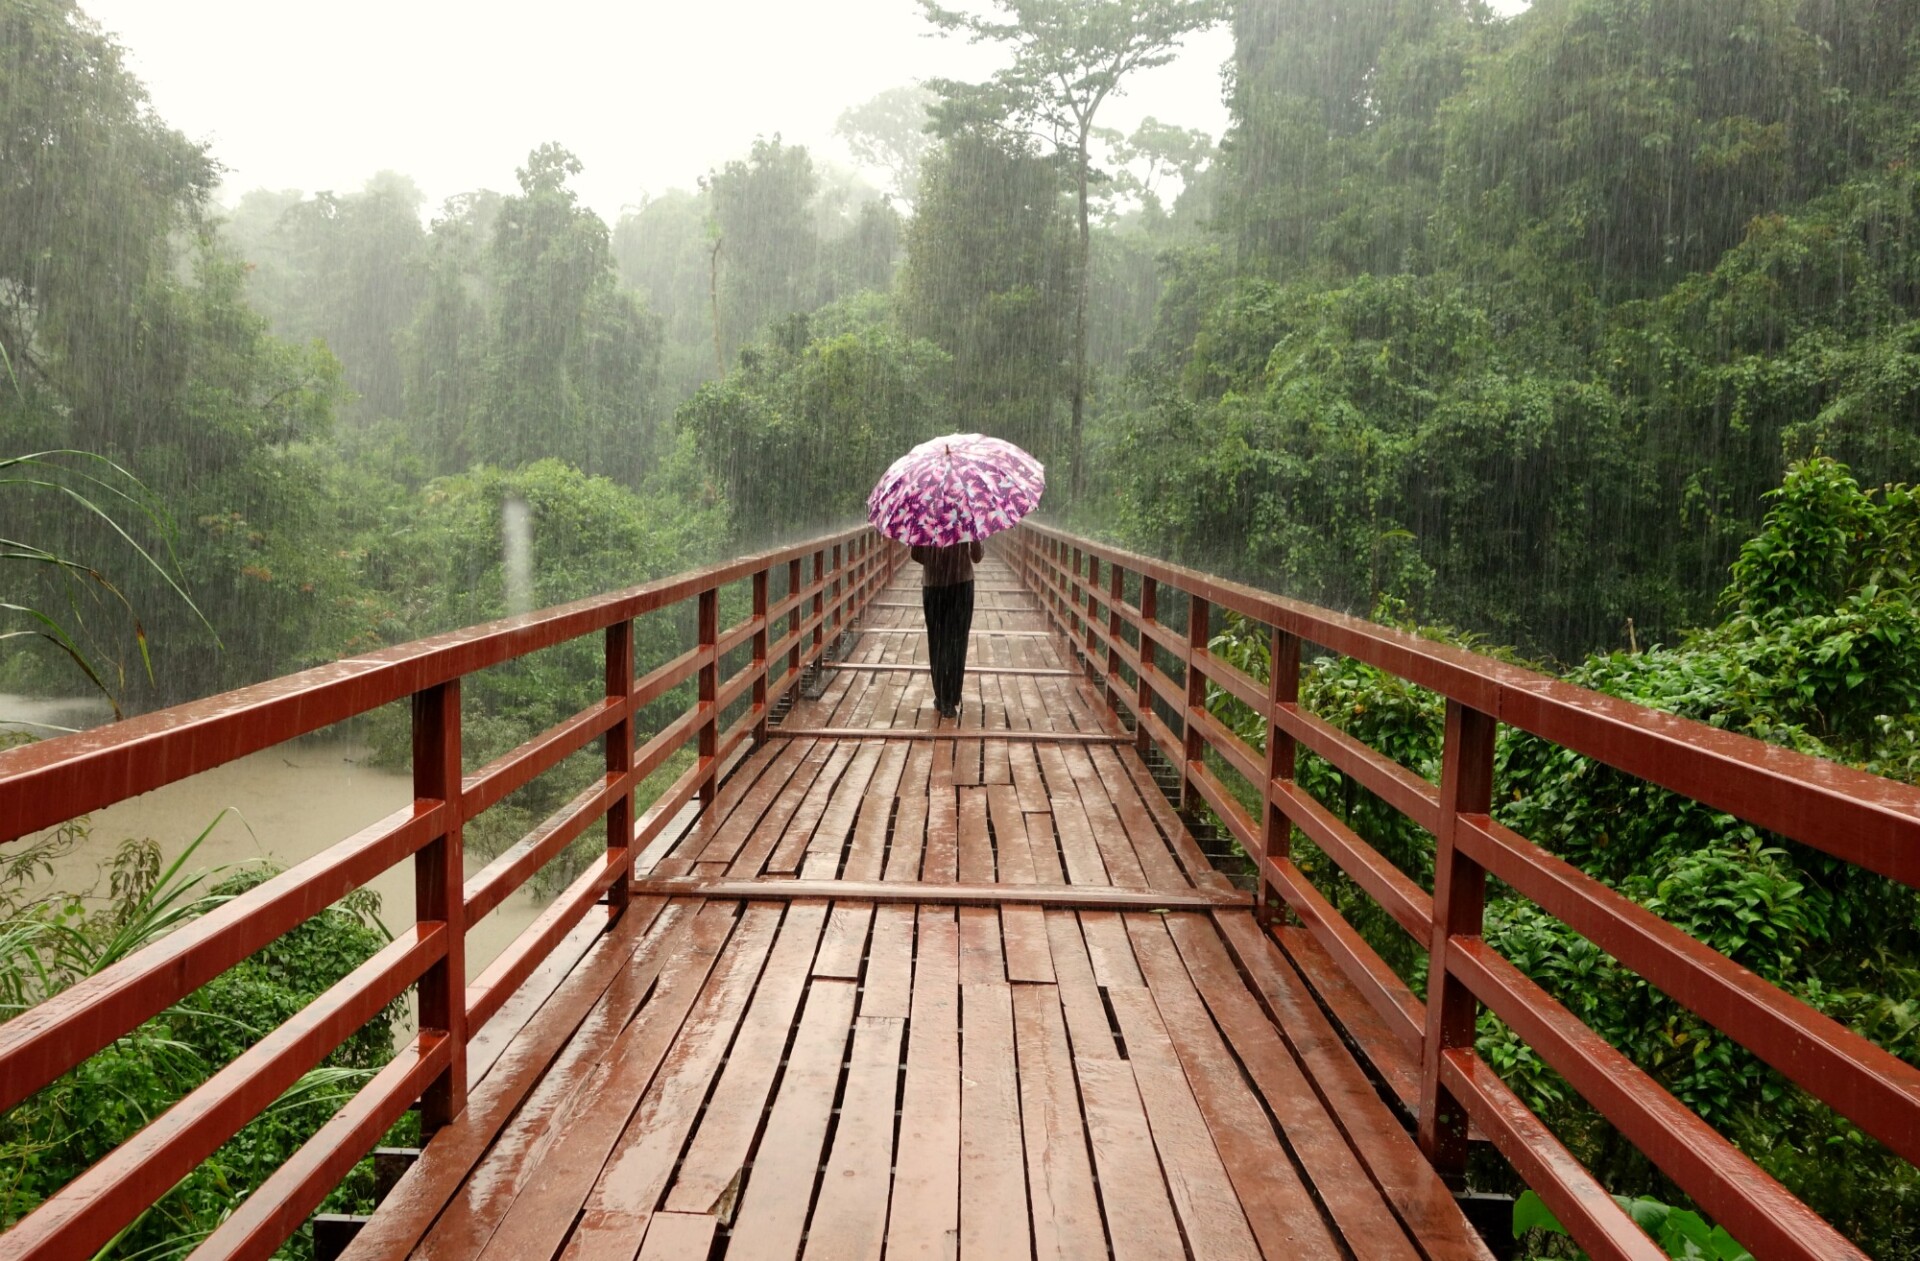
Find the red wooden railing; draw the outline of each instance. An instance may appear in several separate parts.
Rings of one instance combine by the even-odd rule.
[[[1178,766],[1187,800],[1208,805],[1260,866],[1263,908],[1293,912],[1420,1064],[1419,1140],[1443,1174],[1461,1171],[1469,1120],[1491,1139],[1596,1258],[1662,1255],[1473,1050],[1474,1016],[1484,1003],[1709,1212],[1761,1257],[1859,1257],[1857,1249],[1480,939],[1480,913],[1489,874],[1536,902],[1910,1161],[1920,1158],[1920,1073],[1492,820],[1493,734],[1502,722],[1911,886],[1920,883],[1920,791],[1580,689],[1484,657],[1033,525],[1011,536],[1014,557],[1115,708],[1133,714],[1139,739]],[[394,943],[0,1238],[0,1258],[89,1256],[407,986],[420,983],[421,1032],[290,1163],[250,1197],[196,1255],[268,1257],[402,1112],[418,1099],[429,1127],[460,1112],[467,1041],[604,894],[616,915],[627,900],[634,859],[695,798],[710,803],[728,759],[764,732],[769,710],[898,568],[902,553],[864,529],[347,661],[101,729],[0,754],[0,843],[405,698],[413,703],[415,801],[405,809],[0,1027],[0,1109],[14,1104],[390,866],[414,857],[418,923]],[[472,774],[460,765],[460,681],[467,674],[588,634],[605,636],[605,698]],[[1298,707],[1303,643],[1369,663],[1447,697],[1444,771],[1438,787]],[[1436,889],[1423,889],[1297,786],[1293,764],[1304,746],[1436,837]],[[603,778],[472,878],[462,878],[461,829],[469,819],[605,735]],[[609,849],[470,985],[463,985],[465,930],[603,816]],[[1429,1003],[1422,1004],[1289,860],[1296,827],[1430,951]],[[696,605],[696,646],[636,679],[633,619],[688,602]],[[1238,612],[1271,629],[1271,679],[1258,682],[1209,650],[1212,608]],[[1254,750],[1205,709],[1210,684],[1250,707],[1266,722],[1266,750]],[[698,760],[641,818],[632,790],[691,740]],[[635,715],[689,679],[697,702],[641,743]],[[751,614],[726,630],[718,626],[722,588],[751,582]],[[1215,758],[1257,789],[1256,819],[1210,768]],[[1162,588],[1185,597],[1184,631],[1160,621]],[[723,662],[750,643],[750,663],[723,680]],[[769,598],[783,565],[785,595]]]
[[[1210,807],[1258,865],[1264,911],[1291,910],[1419,1062],[1418,1140],[1444,1176],[1463,1169],[1469,1121],[1487,1135],[1592,1256],[1605,1259],[1665,1256],[1475,1052],[1475,1018],[1483,1003],[1734,1236],[1761,1258],[1860,1258],[1855,1246],[1481,939],[1481,914],[1490,874],[1533,901],[1909,1161],[1920,1161],[1920,1072],[1490,818],[1495,727],[1504,723],[1910,886],[1920,885],[1920,790],[1619,700],[1462,650],[1031,524],[1012,536],[1019,567],[1114,705],[1132,714],[1141,747],[1155,746],[1180,770],[1184,798]],[[1443,772],[1438,787],[1298,706],[1302,643],[1378,667],[1447,698]],[[1437,838],[1435,888],[1429,894],[1298,786],[1293,769],[1304,746]],[[1423,1005],[1289,859],[1296,828],[1430,951],[1428,1001]],[[1272,677],[1259,682],[1209,650],[1208,627],[1215,606],[1268,627]],[[1265,719],[1266,749],[1256,751],[1205,708],[1212,683]],[[1257,789],[1260,817],[1252,817],[1209,766],[1209,753]],[[1160,622],[1161,592],[1182,592],[1189,607],[1184,634]],[[1138,581],[1139,605],[1126,603],[1127,575]]]
[[[194,1255],[268,1258],[410,1105],[419,1101],[429,1131],[463,1110],[467,1041],[604,895],[617,916],[625,905],[635,858],[690,801],[712,802],[723,767],[746,740],[764,738],[770,709],[894,573],[904,552],[861,528],[604,596],[398,646],[100,729],[0,753],[0,843],[17,838],[399,700],[412,700],[414,800],[410,806],[247,892],[148,948],[0,1026],[0,1111],[11,1107],[224,971],[409,856],[415,861],[416,925],[0,1237],[0,1257],[89,1257],[411,984],[419,983],[420,1032],[290,1162],[256,1190]],[[472,774],[462,771],[460,687],[463,676],[590,634],[605,636],[605,698]],[[487,808],[604,735],[605,776],[473,877],[464,876],[461,828]],[[465,931],[604,816],[609,848],[469,986],[464,971]],[[697,645],[635,679],[633,619],[689,601],[697,604]],[[636,748],[635,715],[688,679],[697,679],[698,701]],[[691,739],[698,760],[638,819],[633,791]],[[721,588],[751,580],[751,614],[725,631],[718,626]],[[725,680],[718,673],[732,651],[751,643],[751,661]],[[784,567],[786,595],[769,603],[770,576]],[[722,730],[723,714],[748,697],[744,715]]]

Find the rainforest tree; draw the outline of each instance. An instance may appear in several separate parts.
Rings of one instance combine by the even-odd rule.
[[[996,0],[994,17],[946,7],[935,0],[919,0],[927,19],[942,31],[962,34],[970,41],[1003,44],[1011,51],[1012,63],[983,85],[940,80],[933,85],[944,97],[934,116],[942,136],[990,126],[1049,146],[1064,161],[1075,196],[1077,239],[1072,275],[1071,368],[1069,378],[1069,425],[1065,448],[1071,461],[1071,495],[1077,499],[1086,482],[1081,441],[1087,398],[1088,297],[1090,276],[1092,187],[1098,177],[1092,146],[1102,108],[1134,73],[1171,62],[1183,38],[1220,20],[1225,10],[1219,0],[1091,0],[1073,5],[1043,0]]]

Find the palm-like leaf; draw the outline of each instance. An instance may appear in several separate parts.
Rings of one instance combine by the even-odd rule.
[[[119,464],[99,454],[69,449],[51,449],[0,458],[0,487],[51,493],[77,505],[82,513],[101,522],[138,555],[141,563],[158,575],[210,632],[214,629],[175,574],[179,566],[173,552],[174,523],[135,475]],[[132,617],[137,647],[148,679],[154,676],[146,631],[126,595],[98,569],[29,542],[0,537],[0,559],[53,568],[112,598]],[[20,614],[39,625],[32,629],[5,632],[0,639],[27,636],[43,638],[54,644],[113,706],[116,717],[122,716],[115,688],[69,628],[45,611],[14,602],[0,602],[0,611]],[[122,521],[121,516],[142,519],[157,531],[164,545],[165,562],[142,544]]]
[[[88,973],[101,971],[183,924],[229,901],[233,895],[211,891],[218,877],[232,869],[231,865],[189,872],[183,871],[188,861],[230,811],[224,810],[189,844],[149,889],[118,918],[114,931],[99,943],[89,943]]]

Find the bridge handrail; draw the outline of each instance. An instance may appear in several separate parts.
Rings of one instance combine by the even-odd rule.
[[[10,1108],[128,1032],[410,855],[416,860],[416,926],[1,1235],[0,1258],[92,1255],[409,985],[420,984],[420,1033],[289,1163],[202,1245],[204,1255],[269,1257],[360,1156],[418,1099],[428,1130],[451,1121],[464,1108],[466,1042],[604,895],[614,916],[627,905],[635,857],[696,797],[710,805],[728,759],[747,739],[764,738],[770,710],[893,575],[900,552],[864,526],[581,601],[404,644],[113,725],[0,752],[0,842],[6,842],[391,703],[412,699],[414,802],[0,1026],[0,1111]],[[605,637],[605,697],[470,775],[460,767],[460,680],[467,674],[595,633]],[[604,735],[606,774],[470,879],[464,873],[461,827],[491,805]],[[606,818],[608,849],[474,981],[465,984],[464,934],[595,821]],[[697,646],[636,680],[632,620],[691,600],[697,604]],[[696,703],[636,748],[635,715],[689,678],[698,681]],[[699,756],[646,813],[635,818],[633,791],[690,740]],[[751,579],[752,612],[724,632],[717,624],[721,588]],[[718,673],[729,653],[751,644],[751,661],[724,681]],[[784,596],[770,601],[771,576],[785,566]],[[721,717],[738,701],[751,701],[725,731]]]
[[[1109,706],[1132,714],[1141,746],[1156,745],[1181,772],[1183,800],[1209,806],[1259,867],[1263,908],[1278,894],[1420,1063],[1419,1139],[1430,1160],[1449,1177],[1464,1171],[1468,1119],[1488,1135],[1595,1258],[1645,1256],[1645,1237],[1474,1050],[1475,1004],[1484,1003],[1756,1256],[1860,1257],[1852,1244],[1480,938],[1487,875],[1508,884],[1910,1161],[1920,1161],[1920,1071],[1491,819],[1495,726],[1501,722],[1911,886],[1920,886],[1920,789],[1604,695],[1481,655],[1028,522],[1013,537],[1021,568],[1051,617],[1105,689]],[[1298,706],[1301,645],[1310,643],[1386,671],[1447,698],[1442,784],[1436,786]],[[1296,784],[1293,764],[1304,746],[1436,837],[1435,890],[1430,894]],[[1290,837],[1296,827],[1429,950],[1429,1001],[1423,1005],[1290,860]],[[1210,651],[1207,621],[1215,604],[1269,627],[1272,677],[1259,682]],[[1266,750],[1255,750],[1205,708],[1209,682],[1236,697],[1266,724]],[[1211,752],[1258,790],[1261,818],[1253,819],[1206,761]],[[1158,597],[1171,588],[1190,602],[1184,635],[1158,621]],[[1140,605],[1126,602],[1126,574],[1139,581]],[[1179,718],[1177,733],[1156,711],[1156,701]],[[1159,667],[1162,656],[1179,663],[1179,678]]]

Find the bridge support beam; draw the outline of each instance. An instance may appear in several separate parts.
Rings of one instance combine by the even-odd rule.
[[[1293,736],[1279,725],[1278,719],[1284,710],[1297,713],[1301,662],[1301,642],[1298,636],[1275,628],[1271,633],[1269,664],[1269,712],[1266,727],[1266,778],[1261,791],[1263,803],[1262,830],[1262,850],[1266,857],[1258,893],[1259,916],[1264,926],[1271,926],[1285,907],[1264,873],[1275,869],[1276,864],[1290,860],[1292,823],[1281,807],[1275,782],[1293,783],[1296,772],[1296,742]]]
[[[609,858],[620,865],[621,872],[608,889],[606,897],[610,919],[617,919],[628,906],[627,886],[631,868],[631,851],[635,825],[634,796],[631,789],[609,805],[606,817],[606,836]],[[634,687],[634,633],[631,619],[609,626],[605,633],[605,691],[610,700],[624,702],[632,698]],[[608,731],[604,739],[606,772],[610,778],[628,775],[634,769],[635,749],[634,724],[630,708]]]
[[[1207,743],[1205,735],[1197,716],[1205,711],[1207,696],[1207,680],[1202,664],[1206,659],[1208,650],[1211,606],[1207,600],[1196,595],[1189,598],[1187,639],[1188,653],[1185,682],[1185,711],[1182,717],[1183,742],[1181,774],[1180,809],[1196,813],[1205,803],[1192,772],[1196,764],[1203,765]]]
[[[1485,869],[1461,852],[1457,844],[1463,815],[1486,817],[1492,801],[1496,723],[1491,716],[1450,699],[1447,703],[1441,797],[1442,819],[1436,842],[1434,908],[1417,1133],[1419,1145],[1442,1178],[1455,1190],[1463,1189],[1468,1148],[1468,1119],[1465,1107],[1440,1080],[1444,1052],[1455,1049],[1474,1050],[1478,1002],[1467,986],[1450,968],[1456,942],[1481,938],[1487,881]]]
[[[463,831],[461,823],[463,772],[461,753],[461,685],[457,678],[413,694],[413,776],[415,801],[445,803],[448,828],[415,854],[416,923],[440,922],[446,926],[446,953],[421,976],[418,986],[419,1029],[445,1034],[451,1054],[446,1068],[427,1088],[421,1099],[422,1130],[428,1136],[460,1115],[466,1104],[466,995]]]

